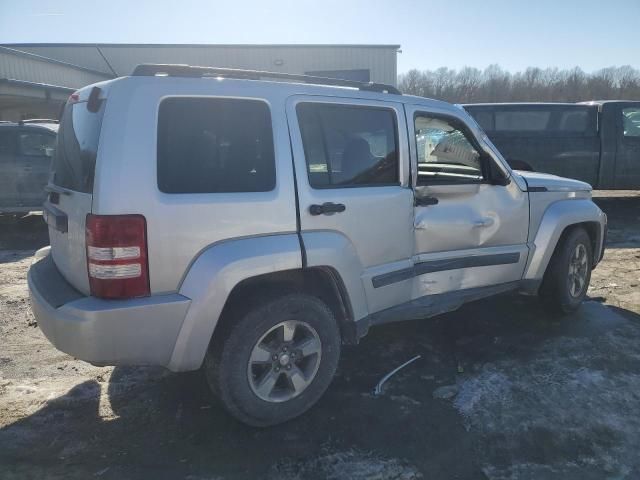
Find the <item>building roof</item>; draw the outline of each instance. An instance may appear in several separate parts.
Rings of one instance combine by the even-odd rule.
[[[292,73],[303,73],[316,70],[327,70],[326,59],[331,57],[334,70],[341,68],[370,68],[372,64],[378,65],[377,69],[394,72],[391,76],[395,77],[396,65],[396,52],[401,45],[381,44],[375,45],[357,44],[193,44],[73,43],[13,43],[1,45],[14,50],[25,52],[113,77],[129,75],[136,65],[144,63],[165,63],[285,71]],[[396,78],[374,78],[374,80],[395,84]],[[322,54],[312,55],[300,51],[321,50]],[[390,52],[383,55],[376,53],[368,56],[364,52],[368,50],[372,52]]]

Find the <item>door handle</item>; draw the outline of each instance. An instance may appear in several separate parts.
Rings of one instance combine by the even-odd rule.
[[[494,223],[494,219],[490,217],[486,217],[481,219],[480,219],[473,222],[473,226],[479,228],[492,226]]]
[[[32,171],[32,167],[28,166],[24,167],[23,166],[23,171],[27,172],[31,172]]]
[[[326,215],[330,215],[334,213],[338,213],[342,212],[346,210],[346,206],[343,204],[338,204],[330,202],[326,202],[320,205],[314,203],[309,207],[309,211],[311,215],[315,216],[323,214]]]
[[[434,197],[426,196],[424,197],[416,197],[414,203],[415,206],[428,206],[435,205],[439,203],[439,200]]]

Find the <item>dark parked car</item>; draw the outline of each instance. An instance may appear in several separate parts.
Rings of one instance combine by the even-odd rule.
[[[11,214],[43,209],[42,205],[46,197],[45,187],[48,180],[51,161],[55,150],[58,125],[56,120],[27,120],[19,122],[0,122],[0,214],[5,213]]]
[[[575,104],[569,103],[519,103],[497,104],[469,104],[463,106],[476,120],[513,168],[539,171],[577,179],[590,183],[595,189],[640,189],[640,102],[626,101],[594,101]]]

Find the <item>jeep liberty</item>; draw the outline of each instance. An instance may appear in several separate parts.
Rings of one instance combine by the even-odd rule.
[[[592,202],[589,184],[546,174],[513,171],[476,122],[461,108],[442,102],[401,94],[392,86],[286,74],[176,65],[140,65],[132,75],[85,87],[71,96],[64,110],[44,210],[52,245],[38,252],[28,275],[32,307],[42,331],[59,350],[97,365],[159,365],[176,372],[204,369],[210,385],[230,414],[249,425],[266,426],[289,420],[310,408],[326,390],[336,369],[343,343],[356,343],[372,326],[393,321],[425,318],[456,309],[464,303],[506,291],[539,294],[552,308],[564,313],[577,309],[587,292],[591,271],[603,256],[607,216]]]

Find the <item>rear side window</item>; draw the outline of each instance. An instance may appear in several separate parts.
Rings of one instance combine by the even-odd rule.
[[[559,137],[574,136],[597,136],[597,111],[594,107],[575,105],[576,106],[533,104],[532,105],[486,106],[477,107],[471,106],[465,107],[485,132],[503,136],[555,136]]]
[[[275,188],[275,160],[270,112],[267,104],[257,100],[176,97],[166,99],[160,103],[158,125],[158,187],[162,192],[175,194],[183,193],[265,192]]]
[[[297,114],[301,131],[307,166],[310,185],[314,188],[357,187],[399,185],[399,167],[396,120],[394,112],[390,109],[371,107],[312,103],[302,103],[297,106]]]
[[[551,115],[551,111],[527,110],[519,111],[499,111],[495,112],[495,131],[546,131]]]
[[[57,144],[52,164],[53,174],[53,183],[61,187],[84,193],[92,193],[93,189],[95,166],[102,121],[106,102],[102,100],[96,112],[88,111],[87,102],[69,103],[65,106],[58,132]]]

